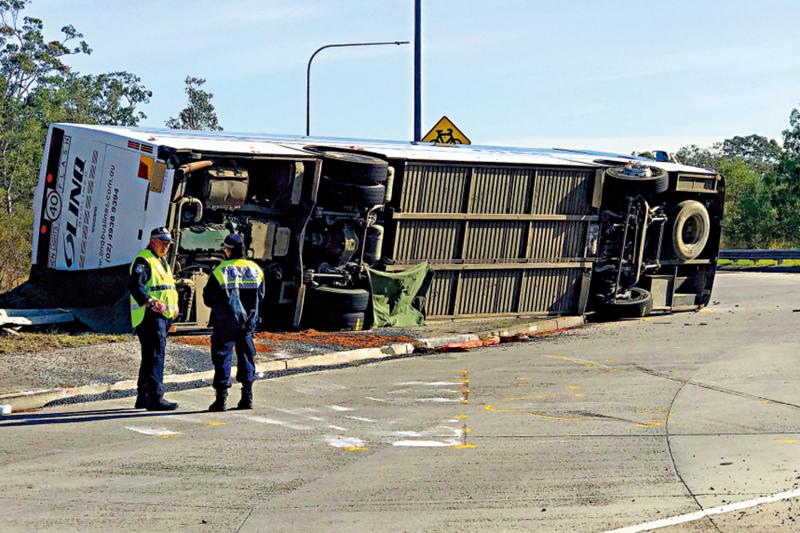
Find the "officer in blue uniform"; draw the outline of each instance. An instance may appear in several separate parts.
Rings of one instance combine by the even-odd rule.
[[[206,305],[211,308],[211,323],[213,330],[211,341],[212,359],[215,369],[213,384],[217,399],[209,406],[209,411],[225,411],[226,400],[231,383],[231,369],[233,350],[237,355],[237,379],[242,385],[242,394],[237,409],[252,409],[252,385],[255,378],[255,348],[253,342],[253,334],[259,322],[259,309],[265,294],[264,274],[260,267],[254,262],[244,258],[244,245],[241,236],[231,233],[225,239],[223,245],[226,259],[217,266],[203,291],[203,298]]]
[[[165,257],[171,243],[171,234],[166,228],[161,227],[153,230],[147,247],[137,255],[130,267],[129,285],[132,323],[141,345],[141,361],[137,385],[137,397],[134,408],[145,408],[151,411],[168,411],[177,409],[177,403],[168,401],[163,398],[163,371],[167,338],[168,332],[177,313],[177,294],[170,267]]]

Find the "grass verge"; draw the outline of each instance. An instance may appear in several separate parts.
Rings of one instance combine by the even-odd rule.
[[[750,268],[779,267],[800,267],[800,260],[784,260],[779,263],[777,260],[768,260],[764,259],[760,260],[735,260],[719,259],[717,262],[718,267]]]

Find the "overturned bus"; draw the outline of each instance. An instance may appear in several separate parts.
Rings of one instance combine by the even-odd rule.
[[[435,272],[423,288],[428,318],[581,314],[591,311],[616,316],[642,316],[654,311],[694,310],[709,303],[719,245],[725,183],[715,171],[643,158],[588,151],[438,145],[344,139],[195,132],[160,129],[57,124],[50,127],[36,192],[31,281],[50,285],[51,305],[88,307],[124,299],[128,264],[147,241],[151,228],[166,225],[175,240],[169,255],[180,295],[180,323],[204,326],[210,315],[200,296],[212,269],[221,258],[220,244],[229,231],[242,234],[249,256],[263,267],[268,279],[264,328],[363,329],[371,326],[374,291],[369,272],[400,272],[424,262]]]

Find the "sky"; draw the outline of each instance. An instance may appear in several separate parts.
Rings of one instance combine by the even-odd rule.
[[[800,106],[800,3],[796,0],[673,0],[666,2],[631,0],[422,0],[422,134],[446,114],[475,144],[602,149],[626,153],[654,149],[674,150],[688,144],[707,146],[724,138],[755,133],[780,140],[792,109]],[[162,126],[186,104],[183,80],[188,75],[205,78],[223,129],[232,132],[303,134],[305,129],[306,65],[315,49],[331,43],[409,40],[411,45],[325,49],[314,58],[311,80],[311,135],[411,141],[413,134],[413,0],[32,0],[26,14],[42,18],[48,38],[56,38],[60,27],[72,23],[95,51],[89,56],[70,58],[69,64],[83,74],[124,70],[137,74],[153,94],[141,126]]]

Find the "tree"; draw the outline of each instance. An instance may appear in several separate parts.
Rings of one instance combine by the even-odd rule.
[[[21,16],[30,0],[0,0],[0,187],[6,212],[11,213],[16,205],[30,206],[48,125],[53,122],[64,121],[121,125],[135,125],[146,116],[136,107],[148,102],[152,93],[145,88],[138,77],[126,72],[115,72],[97,75],[81,75],[72,71],[65,61],[72,55],[91,54],[92,50],[73,26],[68,25],[61,28],[62,40],[46,41],[43,34],[44,25],[41,19]]]
[[[206,83],[205,79],[188,76],[184,79],[186,86],[185,91],[188,97],[188,105],[179,113],[177,118],[171,117],[166,121],[165,125],[170,128],[177,129],[223,131],[219,124],[215,109],[211,102],[214,95],[200,88]]]
[[[91,50],[85,41],[80,40],[74,47],[70,44],[83,37],[70,25],[62,27],[63,40],[46,42],[42,34],[43,24],[39,18],[23,17],[20,21],[21,13],[28,4],[28,0],[0,0],[0,88],[0,186],[5,196],[5,209],[10,214],[16,201],[32,189],[36,166],[37,145],[43,144],[44,130],[36,114],[27,101],[32,92],[48,85],[69,72],[69,68],[62,60],[67,56],[75,54],[90,54]]]
[[[770,192],[762,176],[748,165],[743,158],[737,156],[731,159],[723,158],[720,163],[719,171],[726,179],[725,214],[723,221],[723,236],[727,246],[749,248],[767,248],[775,239],[778,226],[778,211],[773,204]]]

